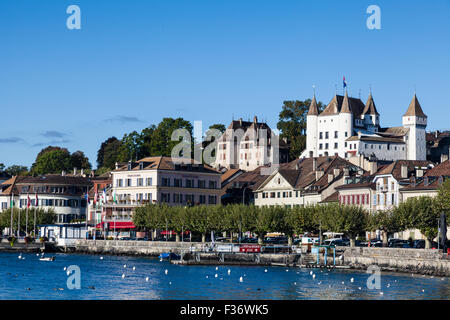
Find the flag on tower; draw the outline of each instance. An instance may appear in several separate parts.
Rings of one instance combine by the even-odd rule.
[[[31,200],[30,199],[29,194],[27,194],[27,208],[30,208],[31,204]]]
[[[346,88],[347,87],[347,83],[344,75],[343,80],[343,87]]]

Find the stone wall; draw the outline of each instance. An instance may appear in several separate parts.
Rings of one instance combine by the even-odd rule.
[[[343,259],[344,264],[359,269],[366,269],[371,265],[377,265],[384,271],[406,272],[442,276],[450,276],[450,260],[449,256],[441,251],[429,249],[412,249],[390,248],[374,248],[362,247],[348,248],[344,249]]]
[[[202,247],[202,243],[178,242],[149,241],[101,240],[77,240],[75,247],[75,251],[84,253],[97,254],[129,255],[156,256],[163,252],[167,252],[171,251],[177,254],[181,254],[183,252],[189,252],[191,248],[198,249]]]

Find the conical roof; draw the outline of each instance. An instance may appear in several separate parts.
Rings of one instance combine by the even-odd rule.
[[[317,115],[319,114],[317,104],[315,95],[314,95],[310,105],[309,110],[307,115]]]
[[[342,107],[340,113],[352,113],[351,108],[349,102],[349,100],[347,90],[345,93],[344,101],[343,99]]]
[[[414,94],[414,96],[404,116],[410,116],[427,117],[424,113],[417,98],[416,94]]]
[[[366,103],[365,107],[363,111],[363,115],[367,114],[374,115],[379,115],[379,112],[378,114],[372,95],[372,93],[371,92]]]

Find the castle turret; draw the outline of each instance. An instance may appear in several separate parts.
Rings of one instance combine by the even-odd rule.
[[[407,160],[426,160],[426,141],[425,139],[426,135],[427,117],[424,113],[417,98],[415,93],[414,96],[406,112],[402,118],[402,123],[404,127],[409,128],[408,139],[406,142],[407,150]]]
[[[379,114],[376,108],[372,95],[372,93],[370,93],[364,109],[361,115],[361,118],[364,122],[364,127],[368,130],[374,132],[378,131],[379,125]]]
[[[349,100],[347,90],[344,97],[339,115],[339,146],[338,144],[339,150],[339,154],[343,157],[345,156],[345,152],[346,148],[345,144],[347,139],[352,136],[353,132],[353,125],[354,117],[350,101]]]
[[[306,141],[306,148],[308,152],[307,157],[317,157],[317,151],[318,119],[319,112],[318,111],[317,103],[315,95],[314,95],[310,105],[309,110],[307,114],[307,118]]]

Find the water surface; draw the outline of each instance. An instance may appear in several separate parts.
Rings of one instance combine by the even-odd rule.
[[[310,274],[311,269],[245,266],[219,266],[217,271],[215,266],[179,266],[155,259],[138,257],[110,256],[83,255],[73,254],[57,254],[54,262],[41,262],[35,254],[21,254],[26,259],[19,259],[17,253],[0,253],[0,299],[49,299],[77,300],[88,299],[92,300],[105,299],[282,299],[294,300],[299,299],[441,299],[448,299],[450,292],[450,278],[381,272],[381,290],[368,289],[366,285],[369,274],[358,271],[328,271],[312,270],[316,275],[314,279]],[[64,268],[75,264],[81,269],[81,289],[69,290],[66,284],[68,277]],[[243,283],[238,280],[243,277]]]

